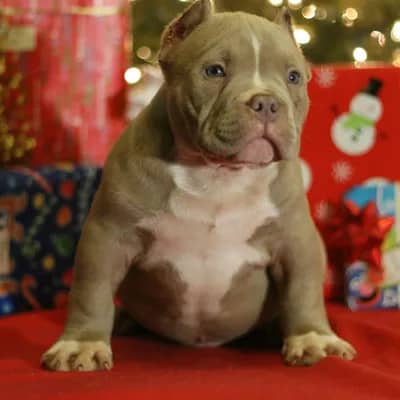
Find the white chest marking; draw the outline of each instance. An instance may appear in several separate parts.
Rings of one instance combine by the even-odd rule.
[[[252,33],[251,36],[252,45],[254,50],[255,58],[255,71],[253,77],[254,84],[257,86],[262,86],[262,81],[260,73],[260,62],[261,46],[259,41],[256,36]]]
[[[278,217],[278,211],[270,199],[269,191],[270,185],[277,175],[277,168],[273,164],[263,169],[243,169],[235,171],[205,167],[200,168],[176,166],[170,168],[176,187],[169,200],[170,211],[141,221],[139,225],[152,231],[155,239],[146,259],[146,265],[153,265],[165,260],[174,266],[187,287],[183,315],[185,323],[195,325],[200,315],[214,315],[218,313],[221,300],[230,287],[233,278],[243,265],[248,264],[264,266],[268,263],[269,257],[268,251],[259,251],[248,243],[257,228],[263,224],[267,218]]]

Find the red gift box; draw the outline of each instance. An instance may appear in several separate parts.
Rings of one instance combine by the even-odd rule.
[[[126,46],[128,27],[127,0],[3,0],[0,12],[0,17],[14,39],[0,50],[5,52],[6,72],[11,78],[17,76],[21,78],[20,89],[23,95],[24,106],[18,117],[11,112],[9,124],[13,124],[23,112],[25,127],[29,126],[29,134],[35,138],[37,143],[31,160],[33,165],[39,165],[62,161],[93,163],[102,163],[113,144],[125,126],[125,84],[123,76],[127,61]]]
[[[400,93],[400,69],[387,66],[355,68],[351,67],[342,67],[324,66],[314,68],[312,80],[308,88],[311,100],[311,109],[303,131],[301,156],[303,161],[303,172],[312,214],[317,222],[323,224],[330,214],[330,204],[338,203],[346,191],[355,185],[363,183],[368,180],[400,181],[400,165],[399,161],[400,137],[397,126],[398,106],[398,93]],[[328,270],[327,297],[335,297],[342,294],[343,270],[335,271],[335,265]]]
[[[393,181],[400,180],[400,166],[399,159],[400,137],[398,133],[397,120],[399,109],[398,93],[400,93],[400,69],[389,67],[360,68],[346,67],[325,67],[313,69],[313,78],[309,86],[311,105],[310,112],[303,131],[302,148],[301,156],[304,161],[305,175],[309,176],[306,183],[313,216],[318,220],[323,219],[326,215],[328,201],[338,201],[349,188],[372,178],[382,178]]]

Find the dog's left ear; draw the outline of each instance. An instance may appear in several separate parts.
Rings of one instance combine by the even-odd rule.
[[[275,18],[274,22],[281,26],[288,31],[292,38],[295,40],[294,33],[293,22],[292,17],[289,11],[286,7],[282,7],[278,12]]]
[[[214,12],[213,0],[197,0],[185,10],[183,14],[176,18],[165,30],[162,36],[159,57],[160,63],[164,60],[171,49],[182,41],[199,25],[209,18]]]

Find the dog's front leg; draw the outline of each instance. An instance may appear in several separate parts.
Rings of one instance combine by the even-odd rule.
[[[104,224],[95,217],[89,217],[83,231],[77,250],[73,284],[70,295],[68,316],[64,331],[58,341],[42,356],[42,362],[45,367],[52,370],[63,371],[75,370],[80,371],[88,371],[112,368],[112,355],[110,343],[114,314],[114,294],[125,275],[133,259],[138,253],[140,248],[139,241],[132,239],[127,243],[122,244],[119,238],[120,234],[116,226]]]
[[[283,356],[288,365],[312,365],[329,355],[335,355],[349,360],[354,358],[356,353],[352,346],[334,334],[327,319],[323,296],[323,284],[325,265],[325,255],[320,237],[307,212],[299,214],[287,222],[285,229],[285,242],[281,265],[280,277],[277,277],[281,309],[281,324],[284,337]]]

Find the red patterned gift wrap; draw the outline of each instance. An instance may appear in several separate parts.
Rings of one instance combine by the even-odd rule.
[[[0,20],[8,35],[8,39],[0,42],[0,54],[3,58],[4,72],[12,79],[17,79],[21,94],[20,101],[24,104],[19,116],[11,114],[10,118],[17,120],[23,114],[24,130],[37,141],[31,161],[34,166],[66,161],[101,164],[125,125],[125,84],[123,76],[127,63],[128,17],[127,0],[2,0],[2,6],[0,10]],[[7,121],[11,126],[15,121]]]
[[[362,68],[325,66],[314,68],[312,81],[309,86],[311,109],[303,131],[302,154],[305,180],[313,216],[319,221],[327,216],[329,202],[338,202],[344,193],[354,185],[363,183],[370,179],[382,178],[388,181],[400,181],[400,164],[399,160],[400,138],[398,126],[399,106],[398,95],[400,91],[400,68],[389,67],[368,67]]]
[[[349,66],[322,66],[313,68],[313,78],[309,86],[311,109],[303,131],[302,148],[303,174],[313,216],[319,225],[324,225],[332,215],[332,205],[336,206],[347,191],[355,185],[368,183],[373,184],[400,180],[400,163],[399,159],[400,139],[397,119],[399,111],[398,94],[400,90],[400,69],[388,66],[381,66],[357,68]],[[330,298],[343,296],[344,271],[337,266],[329,264],[326,286],[326,296]]]

